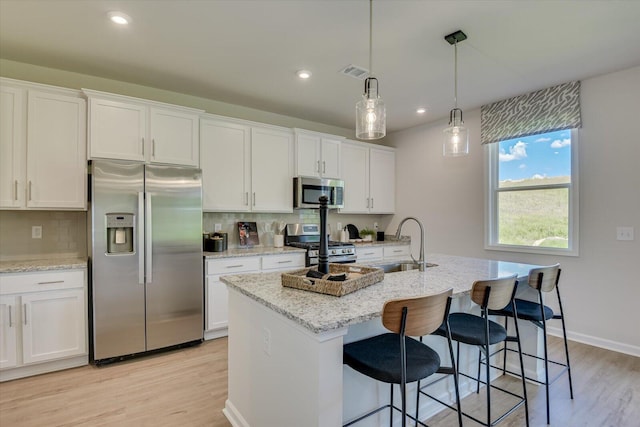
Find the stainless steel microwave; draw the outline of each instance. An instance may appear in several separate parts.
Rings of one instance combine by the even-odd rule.
[[[326,195],[329,199],[328,204],[328,208],[335,209],[344,207],[344,181],[337,179],[330,179],[306,177],[294,177],[293,182],[294,192],[293,196],[294,204],[294,208],[319,208],[319,199],[322,195]]]

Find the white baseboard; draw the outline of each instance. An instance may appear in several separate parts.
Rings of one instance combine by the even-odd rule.
[[[204,331],[204,340],[208,340],[215,339],[228,336],[228,328],[224,328],[220,329],[207,331]]]
[[[0,382],[2,382],[35,375],[66,369],[88,365],[88,355],[82,355],[65,359],[55,360],[50,362],[46,362],[22,366],[14,368],[3,369],[0,373]]]
[[[636,346],[584,334],[567,331],[567,339],[570,340],[609,350],[634,356],[640,357],[640,346]],[[547,331],[551,335],[562,338],[562,329],[557,327],[547,327]]]
[[[250,427],[248,423],[237,410],[228,398],[225,403],[225,407],[222,412],[231,424],[234,427]]]

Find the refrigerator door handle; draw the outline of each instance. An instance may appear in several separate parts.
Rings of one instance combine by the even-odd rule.
[[[151,194],[146,192],[146,199],[145,197],[146,205],[145,215],[146,219],[145,224],[146,224],[145,237],[146,235],[145,253],[146,263],[145,261],[146,281],[147,285],[152,283],[152,266],[153,268],[152,259],[152,223]]]
[[[145,282],[145,268],[144,260],[145,262],[144,237],[145,233],[144,232],[145,223],[144,218],[144,193],[139,191],[138,196],[138,220],[137,229],[138,231],[137,242],[139,278],[139,284],[143,285]]]

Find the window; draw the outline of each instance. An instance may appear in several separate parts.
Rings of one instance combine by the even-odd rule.
[[[486,242],[486,249],[504,250],[535,253],[578,255],[578,211],[577,130],[562,130],[502,141],[487,145],[488,165],[488,182]]]

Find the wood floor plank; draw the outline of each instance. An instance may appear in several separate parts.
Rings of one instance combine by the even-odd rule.
[[[101,367],[88,366],[6,382],[0,384],[0,427],[140,426],[184,426],[231,427],[221,411],[227,395],[227,339],[223,338],[206,342],[199,346],[146,357]],[[636,427],[640,425],[640,358],[621,354],[577,343],[570,343],[573,371],[575,400],[570,399],[566,377],[559,379],[551,388],[551,426],[566,427]],[[546,426],[544,387],[528,384],[531,427]],[[427,421],[430,426],[458,426],[455,412],[446,410]],[[473,395],[463,401],[463,409],[483,414],[483,392],[479,396]],[[516,427],[524,426],[524,409],[519,409],[499,426]],[[551,354],[561,355],[561,340],[551,338]],[[506,377],[500,380],[518,389],[518,380]],[[476,426],[474,422],[465,419],[465,426]],[[260,427],[304,427],[300,426],[255,426]]]

